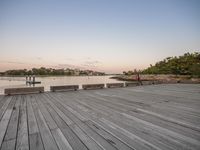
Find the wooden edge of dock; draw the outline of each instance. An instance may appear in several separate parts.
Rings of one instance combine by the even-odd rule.
[[[107,88],[111,88],[124,87],[124,83],[107,83],[106,86]]]
[[[25,87],[21,88],[6,88],[4,91],[5,95],[12,95],[23,94],[38,93],[43,93],[44,91],[44,87]]]
[[[181,82],[174,82],[152,81],[143,81],[141,82],[134,82],[116,83],[98,84],[83,84],[82,87],[83,90],[102,89],[106,87],[108,88],[112,88],[129,87],[138,86],[142,85],[146,85],[163,84],[161,83],[168,84],[172,84],[183,83]],[[44,87],[21,87],[19,88],[8,88],[4,89],[4,94],[7,95],[27,94],[36,93],[41,93],[45,92],[44,89]],[[79,90],[79,85],[63,85],[59,86],[50,86],[50,91],[53,92],[58,91],[62,91]]]
[[[138,82],[125,82],[125,87],[129,87],[138,86],[141,84]]]
[[[50,86],[50,91],[54,92],[58,91],[62,91],[75,90],[75,91],[79,89],[79,85],[63,85],[59,86]]]
[[[89,89],[103,89],[105,86],[105,84],[83,84],[82,87],[82,89],[86,90]]]

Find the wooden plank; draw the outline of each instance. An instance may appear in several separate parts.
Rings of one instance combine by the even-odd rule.
[[[128,140],[128,144],[131,144],[131,146],[142,149],[143,147],[143,149],[146,148],[152,149],[151,148],[150,146],[146,147],[142,146],[144,144],[140,142],[142,141],[138,140],[137,144],[134,140],[134,142],[131,140],[129,140],[125,137],[126,135],[123,136],[121,133],[118,133],[117,136],[118,136],[127,142]],[[115,130],[114,132],[116,132]],[[113,133],[113,130],[112,131]],[[146,145],[146,144],[145,143],[145,145]]]
[[[152,123],[161,127],[172,131],[194,139],[199,140],[200,138],[200,137],[199,133],[194,130],[190,129],[192,128],[187,128],[183,126],[178,125],[178,124],[163,120],[155,116],[154,116],[147,114],[144,113],[138,110],[133,110],[135,111],[130,111],[126,113],[129,114],[132,116],[134,116],[148,122]]]
[[[55,129],[51,131],[58,146],[60,150],[73,150],[69,143],[59,128],[57,129]]]
[[[7,127],[12,113],[13,108],[12,110],[12,108],[14,104],[15,103],[10,103],[13,105],[9,106],[11,107],[7,109],[4,114],[0,122],[0,146],[2,144],[4,136],[6,132]],[[10,102],[12,100],[10,99],[8,100],[6,100]]]
[[[39,129],[42,139],[44,146],[45,149],[52,150],[58,150],[58,148],[56,142],[55,142],[53,137],[47,124],[43,116],[38,107],[38,105],[34,97],[32,100],[31,99],[33,106],[32,104],[33,108],[36,118]]]
[[[51,131],[54,138],[59,148],[60,149],[64,149],[62,150],[67,149],[72,150],[72,148],[63,134],[60,129],[56,128],[57,129],[52,129]],[[40,105],[42,105],[44,106],[42,107],[46,107],[43,105],[46,105],[47,105],[47,103],[45,99],[45,97],[43,97],[43,100],[42,100]]]
[[[137,136],[134,134],[133,134],[125,129],[121,127],[116,124],[115,124],[110,121],[103,118],[99,120],[106,124],[112,128],[116,129],[117,130],[122,134],[126,135],[126,136],[135,141],[137,141],[141,143],[144,143],[145,147],[146,145],[145,149],[150,149],[161,150],[161,148],[160,148],[155,145],[154,145],[147,141],[143,139],[138,136]]]
[[[107,88],[111,88],[124,87],[124,83],[107,83],[106,86]]]
[[[1,150],[15,150],[15,147],[16,139],[11,139],[13,140],[4,141],[2,145]]]
[[[125,82],[125,87],[131,87],[138,86],[141,85],[137,82]]]
[[[109,125],[98,120],[91,120],[100,126],[107,132],[124,143],[130,147],[135,150],[136,149],[140,150],[139,149],[151,150],[152,148],[153,147],[149,147],[148,145],[146,145],[140,141],[131,139],[132,138],[128,138],[130,137],[126,135],[121,133],[118,129],[113,127],[114,126],[109,126]]]
[[[56,103],[54,102],[60,102],[55,99],[59,99],[60,101],[60,98],[58,97],[53,96],[55,95],[49,95],[51,94],[47,95],[53,98],[51,99],[47,99],[50,100],[64,113],[67,114],[68,117],[70,113],[71,114],[74,114],[77,118],[83,121],[87,121],[89,119],[86,117],[84,117],[75,110],[70,107],[67,105],[63,103],[64,104]],[[71,119],[70,116],[69,118]],[[69,114],[68,113],[69,111]]]
[[[193,113],[194,114],[185,114],[189,111],[185,111],[181,112],[181,110],[176,108],[172,110],[171,108],[165,108],[165,106],[166,104],[163,105],[163,108],[160,104],[158,107],[156,107],[157,105],[154,104],[154,105],[150,107],[145,107],[148,109],[155,112],[155,110],[158,111],[164,115],[164,114],[170,116],[175,117],[179,117],[179,118],[183,116],[184,118],[185,119],[181,118],[181,119],[176,118],[176,119],[181,120],[185,120],[187,116],[187,120],[189,121],[193,121],[193,122],[199,119],[195,118],[193,118],[195,117],[190,115],[194,115],[197,116]],[[106,97],[102,99],[105,101],[107,101],[108,105],[110,103],[112,103],[112,105],[120,105],[120,107],[124,107],[126,109],[128,108],[129,110],[133,109],[131,110],[135,109],[133,104],[136,102],[128,100],[127,102],[127,99],[123,98],[119,98],[118,95],[113,96],[113,99],[112,97],[104,96],[101,95],[101,97]],[[128,95],[123,95],[125,94],[121,93],[122,97],[128,97]],[[145,106],[143,102],[141,104],[143,105],[139,106],[142,110],[142,108],[141,106]],[[119,101],[123,100],[123,104]],[[173,115],[169,113],[172,112],[173,112]],[[94,95],[94,97],[99,97],[95,95]],[[137,102],[138,104],[140,103],[138,102]],[[127,103],[127,105],[124,104]],[[166,110],[169,109],[171,110]],[[141,97],[143,97],[142,95]],[[148,99],[150,99],[149,97]],[[161,103],[157,103],[159,104]],[[132,107],[133,105],[134,107]],[[153,108],[155,107],[157,108]],[[178,115],[177,113],[178,111]],[[130,98],[131,100],[131,97]],[[164,102],[164,99],[163,100]],[[119,102],[116,102],[117,101]],[[159,108],[160,107],[162,108]],[[191,118],[193,119],[190,119]]]
[[[185,142],[183,143],[187,143],[187,141],[189,141],[191,142],[190,143],[194,143],[193,144],[198,146],[197,142],[198,144],[197,140],[196,142],[192,142],[193,141],[195,140],[192,139],[188,140],[185,139],[185,136],[184,139]],[[178,138],[175,140],[181,140],[179,141],[183,140],[183,138],[180,137],[183,137],[182,135],[177,135],[176,137]],[[167,136],[167,134],[167,133],[171,133],[169,134],[174,137],[174,136],[172,135],[176,133],[166,131],[165,133],[166,133],[166,134],[165,134],[161,133],[166,136]],[[110,110],[110,108],[106,108],[108,109],[104,108],[106,109],[101,111],[105,111]],[[121,118],[123,117],[117,116],[116,115],[116,119]],[[125,119],[123,122],[127,123],[128,120],[131,120],[129,119],[128,118],[126,122]],[[156,130],[160,128],[156,127],[158,128],[157,129],[152,131],[157,131],[157,134],[159,130]],[[116,113],[114,114],[118,113],[114,111],[112,109],[111,112],[113,111],[113,113]],[[97,110],[98,109],[102,107],[97,106]],[[135,122],[134,120],[133,125]],[[143,126],[142,124],[141,128]],[[111,118],[113,118],[112,116]],[[193,140],[191,141],[190,140]]]
[[[122,116],[117,116],[115,118],[118,120],[123,117]],[[115,115],[117,112],[112,110],[110,111],[113,112]],[[107,111],[107,109],[109,110],[109,108],[106,109],[105,107],[105,110],[102,110],[102,111]],[[100,109],[101,107],[97,106],[97,109]],[[113,118],[111,115],[109,119]],[[124,120],[123,122],[127,122],[128,120],[127,121]],[[91,104],[89,101],[88,104]],[[131,125],[131,126],[134,126],[134,125]],[[161,145],[161,143],[159,145]],[[136,130],[138,130],[136,129]],[[83,98],[83,97],[82,97]],[[122,122],[122,121],[121,121]],[[146,135],[145,135],[146,136]],[[159,138],[158,138],[159,139]],[[163,147],[163,146],[162,147]],[[167,149],[168,149],[168,148]]]
[[[160,104],[157,108],[155,104],[154,103],[151,107],[147,107],[149,106],[144,103],[146,103],[151,99],[152,99],[151,95],[148,95],[150,96],[143,98],[145,97],[142,94],[139,98],[139,99],[144,98],[144,99],[144,101],[142,102],[138,102],[137,103],[133,101],[134,99],[135,93],[134,91],[134,96],[131,96],[130,93],[124,94],[122,91],[119,96],[117,94],[120,92],[115,92],[115,95],[113,96],[112,97],[100,95],[99,96],[104,97],[106,97],[102,99],[107,100],[108,105],[110,103],[112,103],[112,105],[120,105],[129,108],[131,111],[131,106],[133,110],[134,108],[135,107],[134,105],[138,103],[139,104],[138,106],[136,106],[141,108],[141,110],[144,106],[148,106],[145,108],[150,110],[148,111],[153,111],[153,112],[157,111],[157,113],[161,114],[166,116],[166,115],[171,117],[175,119],[173,120],[178,120],[181,122],[185,122],[183,121],[190,123],[190,122],[193,123],[197,122],[197,123],[193,125],[197,127],[198,121],[199,123],[198,119],[193,116],[186,114],[188,112],[186,111],[181,112],[179,108],[178,110],[177,108],[173,110],[170,108],[170,110],[166,110],[169,109],[167,106],[165,109],[165,104],[162,108],[158,108],[160,107]],[[169,98],[168,97],[164,97],[162,95],[162,100],[164,101]],[[158,99],[158,104],[160,103],[159,99],[154,96],[153,95],[153,99],[156,100]],[[117,103],[113,101],[118,101],[121,103]],[[97,96],[99,95],[94,95],[94,97],[99,97]],[[128,102],[126,106],[124,104],[126,102]],[[123,100],[123,105],[120,101]],[[140,103],[141,103],[141,107],[140,105],[139,107]],[[132,101],[129,100],[133,99],[132,100]],[[173,101],[173,99],[170,100]],[[128,90],[131,88],[127,89]],[[173,98],[176,99],[178,98]],[[195,115],[194,112],[193,114]],[[132,107],[133,105],[134,107]],[[138,98],[137,99],[138,101]],[[147,100],[148,98],[148,101]],[[172,112],[174,113],[171,113]]]
[[[105,139],[103,138],[93,130],[86,125],[84,124],[86,123],[84,123],[79,120],[75,118],[68,112],[67,114],[73,118],[71,118],[83,131],[97,143],[102,147],[104,148],[102,149],[108,149],[110,150],[115,149],[112,144]],[[67,106],[66,105],[62,103],[63,106]],[[76,110],[75,108],[71,107],[72,109]],[[77,115],[77,113],[73,114],[76,115]],[[59,101],[58,102],[59,104]]]
[[[172,140],[174,142],[176,141],[182,145],[185,145],[182,147],[185,147],[189,145],[194,148],[200,147],[200,145],[199,141],[189,137],[183,135],[172,131],[165,128],[163,128],[154,124],[143,120],[133,116],[123,113],[121,114],[126,117],[127,117],[127,120],[133,120],[131,124],[134,125],[136,125],[137,122],[139,126],[140,125],[142,124],[142,127],[146,129],[146,131],[151,130],[149,131],[153,133],[155,132],[157,134],[164,135],[164,138],[170,140],[168,141]]]
[[[97,120],[93,118],[93,115],[91,118],[96,124],[97,122],[97,124],[102,126],[103,123],[104,127],[103,125],[104,129],[106,128],[106,131],[112,135],[116,137],[128,145],[133,149],[135,148],[138,149],[151,149],[153,148],[149,145],[147,145],[139,140],[137,140],[141,138],[138,137],[138,136],[135,137],[139,138],[136,140],[134,142],[132,138],[126,136],[128,135],[124,134],[124,136],[122,133],[117,130],[119,129],[113,129],[113,126],[111,127],[106,124],[101,122],[102,121],[97,121]],[[99,108],[98,106],[97,109]],[[92,114],[94,113],[89,113]],[[83,116],[83,113],[82,114]]]
[[[16,99],[16,103],[14,108],[13,109],[13,110],[10,121],[9,122],[5,137],[4,138],[5,141],[10,140],[16,139],[18,126],[19,111],[20,107],[20,101],[19,97],[15,97]]]
[[[87,135],[91,137],[105,149],[113,149],[113,147],[110,147],[111,144],[113,146],[116,147],[113,145],[112,144],[111,140],[107,139],[108,138],[104,139],[106,138],[103,139],[98,136],[96,132],[93,132],[95,131],[90,129],[86,126],[85,125],[85,124],[78,122],[80,123],[77,123],[80,128],[84,131],[85,131]],[[76,108],[71,105],[70,106],[74,109]],[[73,99],[72,101],[74,101]],[[77,122],[76,120],[75,122]],[[82,114],[83,116],[83,113]],[[109,145],[108,144],[109,142]],[[130,147],[129,148],[130,150]]]
[[[192,124],[188,122],[185,122],[180,120],[174,119],[170,117],[165,116],[157,113],[142,109],[138,108],[137,110],[147,114],[152,115],[159,118],[160,119],[170,122],[180,125],[184,127],[192,129],[197,131],[200,132],[200,127],[196,126],[195,126]]]
[[[107,142],[108,142],[118,149],[121,150],[133,150],[133,149],[121,141],[105,130],[97,124],[89,120],[89,121],[86,122],[86,124],[99,134],[107,140]]]
[[[104,149],[115,150],[117,149],[110,143],[110,141],[108,142],[109,141],[105,139],[93,130],[86,125],[84,121],[84,123],[81,122],[77,125],[90,137],[99,145]]]
[[[54,105],[52,101],[48,101],[48,102],[51,106],[58,114],[65,122],[67,125],[73,124],[73,121],[62,112],[58,107]],[[48,97],[48,99],[51,99],[51,97]]]
[[[7,96],[8,95],[23,94],[36,93],[40,92],[38,93],[44,92],[44,87],[26,87],[24,88],[8,88],[4,90],[4,92]]]
[[[0,95],[0,100],[5,96],[1,95]]]
[[[88,150],[88,148],[81,140],[77,134],[75,134],[75,133],[70,127],[68,128],[61,128],[61,130],[63,134],[69,142],[70,144],[73,149],[74,150]]]
[[[28,132],[27,117],[26,102],[26,101],[23,96],[22,96],[20,100],[21,104],[20,102],[19,118],[18,132],[17,139],[16,148],[17,150],[20,149],[29,150],[29,145]]]
[[[61,86],[50,86],[50,91],[54,92],[57,91],[62,91],[75,90],[75,91],[79,89],[79,85],[65,85]]]
[[[89,89],[103,89],[105,85],[103,84],[83,84],[82,87],[82,89],[86,90]]]
[[[1,96],[0,107],[0,111],[5,102],[7,98],[6,96]]]
[[[56,110],[52,110],[57,106],[53,107],[54,104],[50,103],[52,104],[46,104],[46,106],[54,119],[60,129],[65,137],[66,137],[67,141],[69,141],[70,145],[72,146],[73,150],[87,150],[87,148],[81,141],[75,133],[71,130],[67,124],[68,124],[68,120],[67,123],[63,117],[65,116],[63,114],[59,116]],[[71,122],[70,124],[72,124]]]
[[[101,149],[104,147],[102,146],[107,146],[104,142],[103,144],[105,144],[106,145],[102,145],[101,146],[102,142],[103,142],[102,139],[99,141],[101,143],[98,143],[98,141],[96,139],[95,135],[92,135],[91,132],[88,136],[87,134],[89,130],[88,129],[88,128],[84,128],[85,129],[87,129],[87,132],[83,132],[83,124],[82,123],[79,119],[74,116],[75,115],[79,114],[74,110],[69,107],[67,108],[67,109],[63,107],[58,101],[56,102],[55,103],[56,99],[54,102],[54,104],[58,106],[59,108],[60,109],[68,115],[70,119],[74,121],[77,125],[73,124],[69,125],[69,126],[78,136],[86,146],[90,149]],[[76,113],[73,116],[72,112],[73,113],[75,112]],[[112,149],[112,147],[110,147],[108,148]],[[70,108],[70,112],[68,109],[69,108]],[[80,117],[80,114],[79,115]]]
[[[109,109],[111,108],[109,108],[105,108],[106,109],[101,111],[106,111],[110,110],[110,112],[111,114],[112,112],[116,114],[119,113],[115,110],[116,111],[112,110]],[[113,118],[111,119],[116,118],[117,120],[123,117],[119,115],[120,116],[112,117],[111,115],[110,119]],[[177,136],[180,141],[182,139],[180,138],[184,136],[180,135],[182,136],[179,135]],[[126,119],[128,120],[120,121],[125,123],[129,122],[127,121],[131,119]],[[101,108],[103,108],[102,106],[100,107],[101,106],[96,106],[98,110]],[[198,142],[194,142],[192,143],[196,145],[197,143]],[[168,132],[173,136],[174,133],[172,133]],[[135,121],[134,123],[133,121],[133,125],[130,126],[134,126]],[[157,131],[158,134],[158,132],[156,128],[155,130],[152,131]],[[183,143],[188,143],[186,141],[187,141],[186,139],[185,142]],[[89,101],[88,104],[91,104]],[[168,134],[163,134],[163,133],[161,134],[166,135]],[[140,126],[143,127],[143,126],[144,125]],[[93,107],[95,107],[94,105]],[[167,133],[166,131],[165,133]]]
[[[101,147],[96,143],[87,135],[77,126],[77,125],[74,124],[70,125],[70,127],[78,136],[87,147],[88,149],[93,150],[100,150],[104,149]]]
[[[27,107],[28,121],[29,134],[32,134],[40,132],[39,131],[35,116],[33,110],[31,103],[31,98],[33,98],[33,96],[31,95],[27,96],[26,95],[27,103]]]
[[[174,90],[173,91],[174,87],[171,87],[170,91],[169,89],[162,90],[164,89],[161,87],[160,86],[163,85],[161,86],[166,86],[167,88],[167,85],[166,84],[162,85],[162,84],[159,86],[158,85],[154,86],[140,86],[140,88],[134,89],[136,88],[132,89],[129,89],[129,91],[134,91],[150,94],[154,94],[161,97],[164,96],[174,97],[179,98],[179,97],[181,98],[194,100],[198,100],[199,94],[198,92],[194,93],[183,92]],[[181,86],[179,87],[181,88],[185,86],[183,85]]]
[[[36,100],[38,104],[38,106],[44,117],[46,121],[46,122],[50,129],[56,129],[57,127],[56,123],[55,122],[48,111],[47,110],[44,106],[42,102],[40,101],[44,101],[44,99],[43,95],[36,95],[35,97],[38,99]]]
[[[150,85],[154,84],[154,81],[142,81],[142,85]]]
[[[8,106],[11,101],[12,97],[6,97],[6,100],[3,105],[1,109],[0,110],[0,121],[2,117]]]
[[[44,148],[41,137],[40,133],[36,132],[34,134],[30,134],[29,136],[30,146],[30,150],[44,150]]]

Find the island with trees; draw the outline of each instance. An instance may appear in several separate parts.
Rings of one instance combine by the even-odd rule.
[[[42,68],[33,68],[29,70],[27,69],[12,70],[8,70],[0,73],[1,76],[24,76],[29,75],[46,76],[101,76],[106,74],[103,72],[99,72],[91,70],[86,70],[72,69],[68,68],[64,69],[57,69],[41,67]]]
[[[186,53],[183,55],[182,56],[168,57],[163,60],[156,63],[154,64],[156,65],[151,65],[147,68],[143,70],[135,70],[137,69],[127,71],[123,71],[123,75],[112,77],[119,80],[127,81],[131,81],[136,80],[135,77],[135,75],[139,73],[141,76],[143,80],[160,80],[158,79],[167,80],[198,80],[199,82],[200,76],[200,54],[199,52],[195,52],[193,53]]]

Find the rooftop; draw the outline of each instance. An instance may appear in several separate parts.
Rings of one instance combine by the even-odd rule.
[[[160,150],[173,149],[200,149],[200,84],[159,84],[161,85],[142,86],[123,88],[117,88],[97,90],[85,90],[66,92],[49,92],[38,94],[21,95],[11,96],[0,96],[0,142],[1,150],[16,149],[27,149],[34,150],[38,149],[55,150],[73,150],[102,150],[100,149],[114,150],[118,149],[123,150],[137,149],[141,150],[152,149]]]

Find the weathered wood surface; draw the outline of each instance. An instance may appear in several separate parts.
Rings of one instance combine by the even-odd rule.
[[[24,88],[8,88],[4,90],[5,95],[10,95],[23,94],[38,93],[39,92],[40,93],[44,92],[44,87],[26,87]]]
[[[102,89],[106,86],[103,84],[83,84],[82,87],[82,89],[86,90],[89,89]]]
[[[0,96],[0,150],[26,149],[35,150],[86,150],[129,150],[133,149],[140,150],[158,150],[189,149],[196,150],[200,149],[200,84],[162,84],[160,85],[155,85],[108,89],[104,90],[95,90],[87,91],[48,93],[23,95],[5,96]]]
[[[124,83],[108,83],[107,82],[106,87],[109,88],[122,87],[124,87]]]
[[[150,85],[154,84],[154,81],[142,81],[142,83],[141,81],[142,85]]]
[[[65,85],[61,86],[50,86],[50,91],[54,92],[57,91],[61,91],[74,90],[78,90],[79,89],[79,85]]]
[[[125,87],[129,87],[138,86],[140,85],[139,82],[125,82]]]

